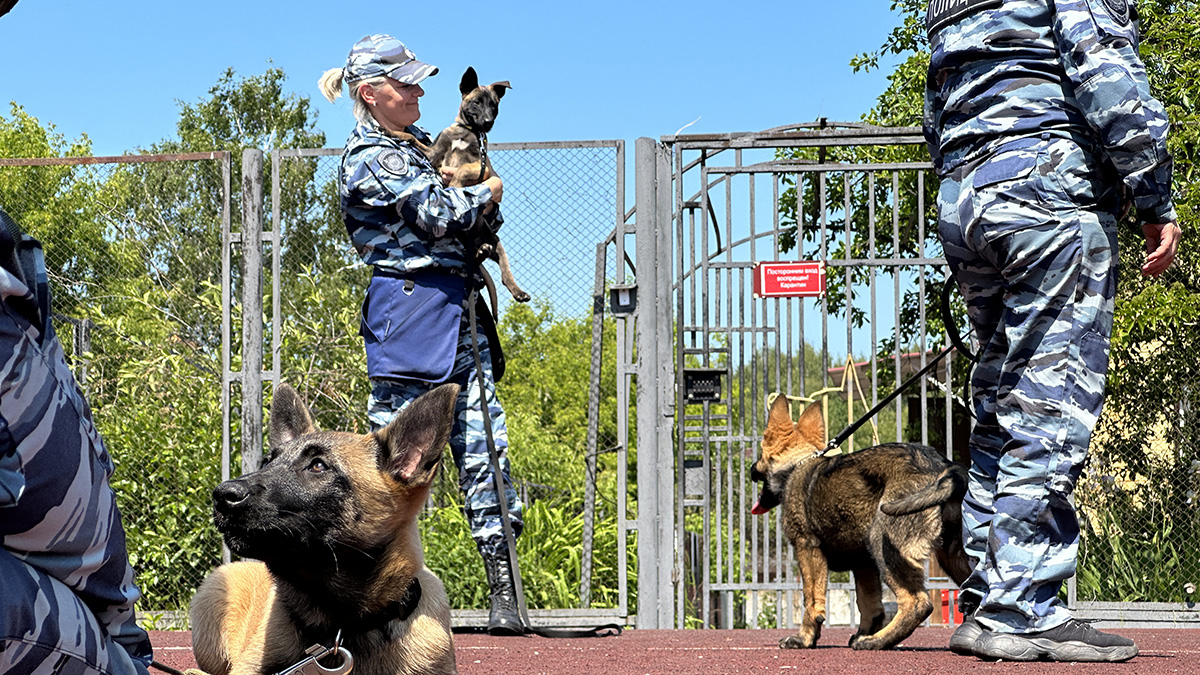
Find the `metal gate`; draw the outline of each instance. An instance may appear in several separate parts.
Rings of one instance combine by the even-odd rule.
[[[658,282],[656,341],[675,375],[657,379],[657,407],[670,437],[659,438],[661,466],[675,466],[668,495],[660,484],[658,507],[673,507],[668,527],[658,529],[660,551],[671,551],[671,578],[658,577],[660,595],[638,612],[640,627],[782,627],[796,624],[801,584],[794,571],[792,550],[782,534],[778,509],[762,517],[749,514],[758,489],[748,478],[763,432],[769,396],[781,394],[823,404],[831,436],[921,367],[945,338],[927,322],[927,293],[944,274],[944,261],[929,243],[931,164],[919,160],[920,130],[820,124],[783,128],[755,134],[668,137],[659,146],[639,145],[639,209],[644,174],[658,182],[658,267],[670,276]],[[950,382],[956,365],[952,359],[916,390],[883,411],[879,430],[861,430],[845,444],[850,448],[896,439],[929,443],[953,456],[956,416]],[[829,290],[820,297],[754,297],[752,273],[764,261],[824,261]],[[829,623],[856,623],[852,578],[833,574],[828,603]],[[952,603],[952,583],[934,578],[929,587]],[[645,604],[648,590],[639,585],[639,596]],[[639,508],[647,506],[639,490]]]

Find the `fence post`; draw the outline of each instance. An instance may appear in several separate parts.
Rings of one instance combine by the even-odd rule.
[[[662,264],[660,247],[665,242],[669,256],[670,234],[670,214],[663,220],[660,206],[662,169],[659,149],[651,138],[638,138],[635,146],[636,180],[636,238],[638,301],[635,311],[637,356],[638,538],[638,628],[672,628],[674,621],[673,585],[674,569],[674,546],[673,459],[670,442],[672,427],[669,408],[670,402],[662,397],[664,371],[669,376],[671,367],[670,320],[670,282],[671,266]],[[662,359],[664,330],[667,336],[666,359]]]
[[[242,304],[242,429],[242,474],[252,473],[261,466],[263,456],[262,443],[263,414],[262,407],[263,326],[262,291],[263,151],[251,148],[243,150],[242,177],[242,243],[243,281]]]

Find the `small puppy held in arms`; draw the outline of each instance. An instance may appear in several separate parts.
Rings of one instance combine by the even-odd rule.
[[[925,581],[924,564],[932,554],[954,582],[961,585],[972,569],[961,543],[961,502],[967,487],[967,469],[944,458],[930,447],[903,443],[882,444],[849,454],[820,456],[827,442],[820,402],[808,406],[794,424],[787,396],[779,395],[771,405],[760,457],[752,468],[751,479],[763,483],[762,493],[751,512],[761,515],[780,504],[784,532],[796,550],[804,597],[804,614],[797,634],[780,640],[780,648],[811,648],[816,645],[826,614],[826,593],[829,571],[851,571],[855,577],[860,622],[849,643],[853,649],[874,650],[891,648],[906,638],[933,612]],[[881,580],[895,592],[898,614],[885,626]]]
[[[451,633],[449,604],[443,584],[424,564],[417,517],[431,489],[451,428],[458,385],[445,384],[415,400],[385,428],[365,435],[317,431],[308,409],[292,387],[282,383],[275,391],[270,417],[270,457],[260,470],[221,484],[213,491],[215,522],[231,551],[248,560],[223,565],[210,574],[197,591],[190,608],[194,656],[200,668],[212,675],[274,674],[297,664],[315,644],[330,649],[337,637],[353,663],[331,653],[319,663],[333,673],[352,665],[353,675],[441,674],[457,672]]]
[[[500,100],[511,86],[507,80],[484,86],[480,86],[476,71],[469,66],[460,81],[461,103],[455,122],[439,133],[427,155],[449,186],[462,187],[476,185],[495,174],[487,154],[487,133],[491,131],[497,117]],[[479,227],[473,231],[474,241],[467,242],[467,249],[476,251],[477,263],[490,258],[500,266],[502,283],[517,302],[528,302],[531,296],[519,287],[512,272],[506,252],[497,235],[491,227]],[[496,306],[495,291],[491,289],[493,310]]]

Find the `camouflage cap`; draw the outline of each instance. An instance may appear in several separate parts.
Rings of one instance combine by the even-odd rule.
[[[373,77],[386,76],[405,84],[415,85],[427,77],[437,73],[438,69],[434,66],[418,61],[412,51],[406,48],[404,44],[392,36],[384,34],[377,34],[364,37],[353,46],[344,69],[344,78],[347,83],[352,83]]]

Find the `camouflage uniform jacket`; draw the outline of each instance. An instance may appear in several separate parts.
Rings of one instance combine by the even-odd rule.
[[[454,236],[472,229],[484,206],[491,200],[491,189],[484,185],[461,188],[446,188],[439,173],[420,150],[408,143],[386,135],[375,124],[359,123],[348,140],[341,161],[339,186],[344,222],[353,245],[366,264],[400,273],[435,268],[462,272],[466,270],[468,257],[461,242]],[[405,130],[424,143],[433,143],[424,130],[412,125]]]
[[[932,54],[925,99],[924,131],[939,175],[943,178],[1015,139],[1044,136],[1069,138],[1106,161],[1105,171],[1114,172],[1124,184],[1126,199],[1132,200],[1139,224],[1168,222],[1176,218],[1170,192],[1172,163],[1166,144],[1169,123],[1163,105],[1150,94],[1145,68],[1137,52],[1139,40],[1136,11],[1126,0],[931,0],[926,18]]]

